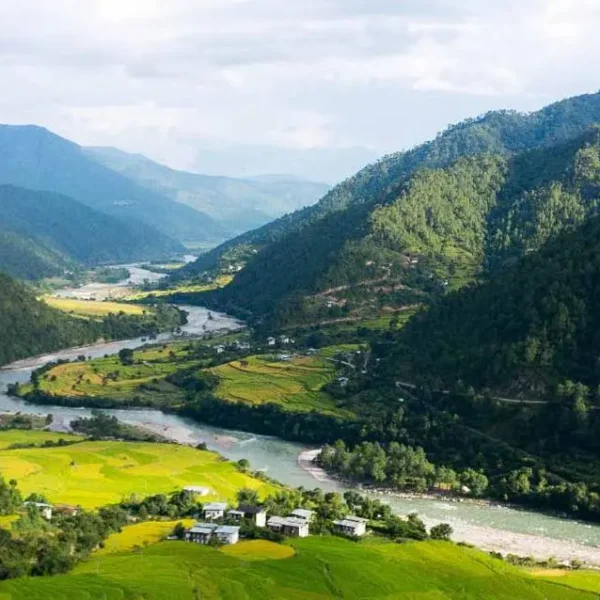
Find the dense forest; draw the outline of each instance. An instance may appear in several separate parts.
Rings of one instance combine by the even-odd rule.
[[[20,279],[35,280],[49,276],[59,275],[79,264],[90,265],[104,263],[130,262],[134,260],[160,258],[182,250],[177,243],[165,236],[139,223],[129,223],[95,210],[68,197],[50,192],[34,191],[7,185],[0,185],[0,270]]]
[[[600,380],[599,360],[600,324],[597,308],[600,297],[600,219],[594,218],[578,229],[566,232],[548,243],[538,253],[531,253],[517,263],[507,267],[489,282],[450,294],[416,317],[398,334],[397,346],[389,363],[412,380],[430,384],[435,388],[452,388],[459,383],[524,397],[548,397],[558,392],[558,386],[570,380],[587,387],[590,400],[595,400]]]
[[[493,112],[451,127],[436,138],[407,152],[401,152],[385,157],[334,188],[316,205],[291,214],[261,228],[232,240],[199,258],[196,262],[182,270],[175,276],[192,278],[219,268],[224,255],[230,254],[240,248],[238,264],[247,266],[217,299],[223,305],[263,313],[275,312],[292,293],[304,294],[349,282],[356,285],[358,277],[362,277],[370,257],[363,261],[364,253],[352,243],[362,239],[372,225],[369,219],[373,210],[395,204],[406,194],[410,178],[417,170],[446,168],[462,157],[497,155],[496,161],[505,161],[515,154],[560,144],[582,134],[592,125],[600,121],[600,93],[567,99],[527,115],[506,111]],[[377,246],[369,252],[375,252],[382,261],[388,259],[386,250]],[[448,248],[447,258],[451,262],[454,249]],[[379,222],[383,221],[385,214],[380,214]],[[269,290],[269,297],[265,298],[265,290]],[[377,276],[382,277],[382,268]]]
[[[445,169],[421,169],[374,207],[369,204],[356,204],[345,210],[336,212],[262,250],[236,277],[233,283],[214,295],[217,302],[233,311],[241,309],[257,316],[267,315],[269,325],[280,326],[315,320],[315,314],[323,314],[322,306],[329,305],[330,318],[338,316],[340,307],[349,315],[360,314],[361,307],[376,301],[391,306],[424,303],[502,269],[512,261],[541,247],[546,241],[566,228],[577,226],[597,213],[600,158],[599,130],[593,128],[567,142],[510,156],[490,154],[461,158]],[[359,287],[361,294],[351,293]]]
[[[143,316],[127,315],[122,313],[109,315],[99,320],[88,320],[72,317],[50,307],[38,300],[29,288],[0,272],[0,365],[23,358],[68,347],[92,343],[100,339],[125,339],[145,335],[155,335],[161,330],[175,328],[184,322],[186,314],[166,306],[160,307],[155,311]]]

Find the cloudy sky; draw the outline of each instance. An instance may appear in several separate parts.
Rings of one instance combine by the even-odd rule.
[[[367,148],[373,156],[405,148],[431,137],[448,124],[491,109],[507,107],[528,111],[565,96],[595,91],[600,87],[597,67],[600,56],[600,0],[51,0],[0,0],[0,78],[0,122],[39,124],[85,145],[114,145],[130,151],[141,152],[176,167],[201,169],[202,150],[218,146],[249,150],[254,146],[281,148],[280,152],[319,149],[323,157],[329,149]],[[228,170],[242,168],[236,161]]]

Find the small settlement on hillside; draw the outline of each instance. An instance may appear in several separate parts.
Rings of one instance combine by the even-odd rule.
[[[266,528],[274,532],[290,537],[307,537],[310,533],[310,524],[314,517],[314,511],[301,508],[294,509],[288,516],[274,515],[267,519],[267,512],[265,507],[241,504],[237,508],[227,510],[227,502],[213,502],[205,504],[202,508],[202,515],[206,521],[197,523],[192,527],[185,531],[184,539],[191,542],[202,544],[216,543],[221,544],[234,544],[239,541],[241,526],[245,521],[259,528]],[[363,536],[366,532],[366,526],[367,520],[351,515],[347,515],[342,519],[333,522],[334,532],[343,535],[357,537]]]

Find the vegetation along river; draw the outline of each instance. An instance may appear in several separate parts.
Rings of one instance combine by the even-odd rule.
[[[399,495],[379,496],[401,513],[417,512],[428,525],[444,521],[451,524],[455,532],[454,539],[465,541],[486,549],[545,558],[553,556],[562,561],[578,558],[600,567],[600,526],[550,516],[538,513],[484,503],[459,502],[432,497],[412,498]],[[247,458],[255,469],[263,470],[270,476],[290,486],[320,487],[328,491],[333,490],[342,491],[345,487],[316,469],[306,468],[311,455],[303,446],[275,438],[216,428],[155,410],[132,410],[106,410],[125,422],[143,425],[167,437],[182,443],[206,443],[208,447],[233,460]],[[47,362],[59,359],[73,359],[82,354],[93,357],[116,353],[123,347],[133,348],[144,344],[139,338],[61,351],[45,356],[22,360],[0,369],[0,411],[46,414],[51,413],[54,417],[52,427],[57,430],[68,430],[70,420],[92,413],[89,409],[57,407],[29,403],[5,395],[7,384],[28,381],[32,370]],[[184,306],[189,313],[189,323],[182,329],[190,336],[201,336],[208,331],[231,330],[242,326],[238,321],[224,314],[213,313],[213,319],[208,320],[208,311],[200,307]],[[172,338],[171,334],[162,334],[157,340],[166,341]]]

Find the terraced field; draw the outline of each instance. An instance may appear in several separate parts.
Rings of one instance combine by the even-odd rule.
[[[585,579],[566,576],[559,582],[534,576],[477,551],[441,542],[396,544],[390,543],[356,543],[332,537],[311,537],[292,542],[296,554],[286,559],[249,561],[209,547],[181,542],[162,542],[135,553],[96,555],[69,574],[50,578],[17,579],[0,583],[0,600],[46,600],[50,598],[65,600],[121,600],[125,598],[152,600],[240,599],[251,600],[320,600],[330,598],[364,599],[481,600],[593,600],[600,590],[600,575],[586,574]],[[590,591],[579,589],[582,584]]]
[[[302,412],[314,410],[327,414],[332,414],[344,417],[352,417],[351,413],[337,408],[334,399],[322,389],[336,377],[335,364],[325,357],[340,352],[337,347],[329,352],[326,348],[319,355],[294,357],[287,361],[282,361],[270,356],[253,356],[241,361],[234,361],[210,370],[219,378],[219,384],[215,391],[215,395],[225,400],[256,405],[267,403],[274,403],[284,406],[286,410]]]
[[[91,508],[118,502],[133,494],[143,497],[151,494],[172,492],[186,485],[199,485],[211,488],[214,492],[208,499],[233,500],[238,489],[247,487],[258,490],[261,495],[267,495],[274,490],[273,486],[238,471],[234,465],[224,460],[217,454],[188,447],[169,444],[110,442],[84,442],[62,447],[0,450],[0,472],[6,480],[16,479],[23,496],[35,491],[44,494],[52,503],[66,503]],[[5,432],[0,432],[0,441]],[[24,434],[23,441],[29,439]]]

